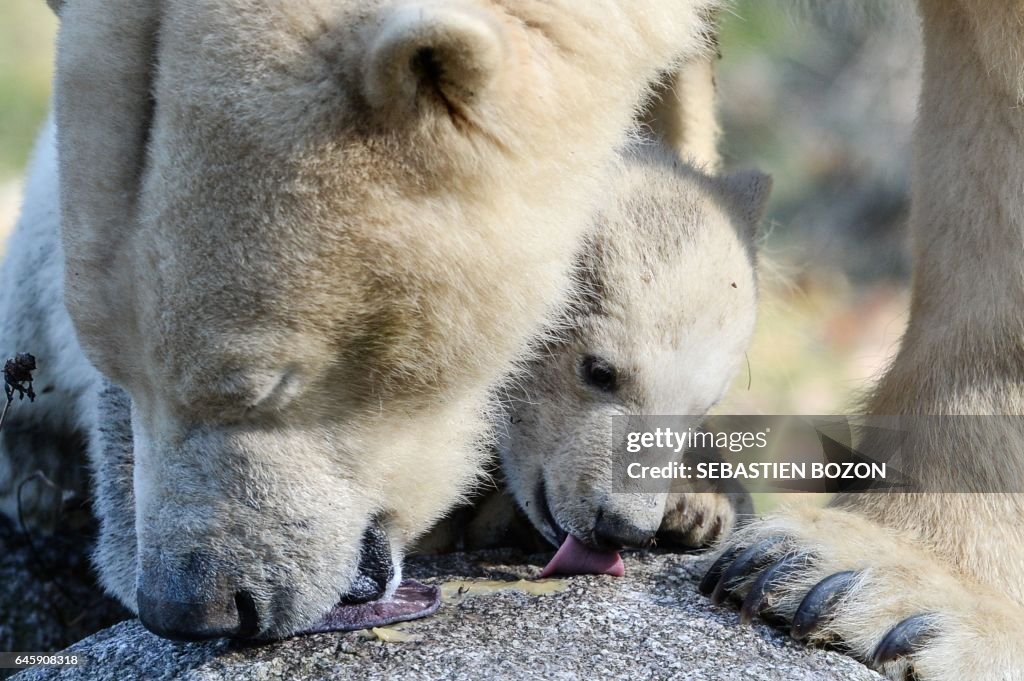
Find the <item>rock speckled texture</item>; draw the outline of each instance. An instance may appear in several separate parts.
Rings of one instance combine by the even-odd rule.
[[[581,577],[542,583],[516,581],[539,574],[540,558],[525,563],[513,553],[488,553],[413,559],[407,567],[407,575],[444,585],[445,602],[435,617],[380,631],[310,636],[262,646],[243,646],[226,642],[203,644],[177,644],[152,636],[135,621],[123,622],[70,648],[88,661],[80,668],[35,668],[17,676],[18,681],[69,679],[96,681],[135,679],[241,680],[374,679],[713,679],[876,681],[881,678],[855,661],[836,653],[807,649],[763,626],[740,628],[734,611],[713,608],[694,589],[704,560],[684,555],[637,555],[626,557],[626,578]]]

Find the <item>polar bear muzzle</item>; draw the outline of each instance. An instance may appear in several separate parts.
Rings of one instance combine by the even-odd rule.
[[[170,569],[163,563],[156,569],[143,572],[137,594],[138,614],[145,627],[157,635],[173,640],[195,641],[229,637],[239,639],[260,637],[266,626],[268,605],[258,603],[251,590],[235,587],[226,572],[217,570],[217,562],[204,554],[192,553],[180,569]],[[403,581],[392,593],[387,593],[396,573],[387,535],[381,523],[376,519],[363,534],[358,573],[345,596],[314,625],[301,633],[316,633],[357,630],[386,625],[430,615],[440,606],[440,589],[411,580]]]

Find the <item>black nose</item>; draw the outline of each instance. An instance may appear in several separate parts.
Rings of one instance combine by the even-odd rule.
[[[254,636],[259,630],[259,620],[254,600],[248,591],[240,591],[219,601],[174,601],[151,596],[140,588],[136,593],[140,620],[145,627],[153,633],[164,638],[181,641],[197,641],[221,638],[246,638]]]
[[[623,517],[604,511],[600,511],[594,529],[595,548],[603,550],[619,550],[625,548],[648,548],[653,542],[656,529],[645,530],[638,527],[633,523]]]
[[[380,521],[374,520],[363,534],[358,573],[348,592],[341,601],[346,604],[358,604],[377,600],[383,596],[394,574],[394,566],[391,556],[390,543]]]
[[[250,592],[238,588],[225,566],[201,553],[197,552],[184,557],[180,561],[154,560],[149,569],[143,569],[137,592],[138,615],[143,625],[152,632],[162,637],[182,641],[194,641],[228,637],[247,638],[256,635],[261,628],[255,600]]]

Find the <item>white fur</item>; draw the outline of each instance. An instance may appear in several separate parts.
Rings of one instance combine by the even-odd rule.
[[[911,667],[922,681],[1024,680],[1024,580],[1024,427],[1024,367],[1021,363],[1021,311],[1024,307],[1024,112],[1020,105],[1024,91],[1024,2],[919,0],[925,46],[925,68],[916,137],[911,225],[915,266],[910,324],[897,357],[867,404],[871,415],[903,417],[897,442],[886,432],[871,433],[858,447],[888,458],[926,493],[879,493],[841,496],[826,510],[793,510],[751,526],[728,543],[743,546],[774,535],[787,538],[771,552],[789,551],[813,557],[770,598],[779,613],[790,614],[813,584],[833,573],[856,569],[861,575],[852,589],[825,615],[819,638],[839,637],[854,655],[869,660],[884,635],[905,618],[928,613],[938,625],[936,632],[880,671],[903,680]],[[975,415],[968,419],[936,419],[928,415]]]
[[[541,347],[525,374],[511,383],[509,412],[499,424],[499,451],[507,485],[536,528],[554,544],[564,531],[591,545],[602,545],[598,524],[640,544],[652,538],[665,519],[667,495],[625,493],[612,487],[611,417],[627,415],[686,415],[694,428],[725,393],[741,363],[753,332],[756,315],[755,235],[767,201],[771,181],[762,174],[746,173],[719,179],[704,175],[659,146],[630,148],[614,181],[615,195],[599,215],[584,248],[579,275],[584,296],[566,316],[565,327]],[[728,502],[722,504],[706,495],[672,495],[665,531],[706,540],[729,530],[734,519]],[[582,373],[587,357],[597,358],[620,375],[614,390],[606,391],[588,385]],[[708,511],[698,522],[694,504]]]
[[[25,351],[35,355],[37,363],[34,386],[37,394],[35,402],[17,401],[11,407],[0,444],[0,512],[18,519],[18,490],[21,486],[20,517],[29,526],[47,530],[54,528],[64,491],[84,494],[87,483],[82,442],[90,429],[94,410],[93,395],[99,383],[99,374],[86,359],[76,341],[76,335],[63,301],[64,274],[61,265],[61,245],[58,238],[59,206],[55,131],[52,121],[47,121],[38,141],[27,174],[23,213],[6,246],[7,264],[0,275],[0,358],[8,358]],[[37,471],[57,485],[56,489],[38,478],[20,485]]]
[[[102,527],[97,559],[104,585],[130,607],[136,607],[136,589],[178,601],[204,603],[247,590],[257,601],[262,635],[282,635],[309,625],[344,594],[355,575],[363,532],[374,516],[385,524],[395,557],[472,485],[485,449],[489,392],[570,292],[569,265],[620,145],[658,70],[704,48],[702,18],[711,0],[556,2],[417,1],[265,3],[254,0],[78,0],[61,7],[55,103],[60,168],[46,168],[49,188],[60,175],[60,225],[54,198],[33,196],[17,238],[45,238],[44,263],[19,278],[7,306],[45,319],[64,297],[73,323],[41,323],[18,343],[49,362],[51,341],[79,359],[81,351],[111,381],[96,390],[90,445]],[[63,254],[65,283],[46,298],[34,296],[35,278],[54,272]]]

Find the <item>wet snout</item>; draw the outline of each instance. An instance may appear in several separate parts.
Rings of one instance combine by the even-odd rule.
[[[651,522],[644,522],[647,516],[624,514],[615,509],[603,508],[598,511],[593,533],[593,548],[604,551],[616,551],[627,548],[646,548],[652,545],[658,528],[657,525],[651,526]]]
[[[256,584],[251,576],[239,575],[229,566],[220,564],[202,551],[195,551],[175,566],[174,561],[161,560],[142,572],[137,591],[138,614],[143,625],[153,633],[172,640],[196,641],[220,638],[255,638],[271,625],[269,603],[259,603],[253,594],[271,592],[271,602],[282,594],[273,594],[275,588]],[[376,601],[384,596],[395,574],[395,568],[387,535],[379,522],[374,520],[366,530],[362,539],[358,571],[348,590],[340,599],[341,604],[351,605]],[[255,588],[246,588],[245,584],[253,584]]]
[[[599,551],[618,551],[624,549],[651,547],[660,526],[664,512],[666,495],[653,493],[619,492],[599,488],[585,477],[572,479],[568,487],[553,487],[549,494],[552,513],[550,521],[559,528],[590,548]]]
[[[260,630],[259,615],[251,591],[236,588],[224,570],[202,553],[197,552],[189,555],[181,566],[170,566],[162,563],[154,569],[143,572],[137,591],[138,614],[144,626],[157,635],[174,640],[193,641],[226,637],[252,637]]]
[[[611,455],[593,453],[607,451],[607,441],[602,439],[606,431],[596,426],[581,429],[585,434],[568,442],[543,464],[540,473],[541,482],[535,494],[541,523],[537,526],[550,526],[555,532],[543,532],[550,542],[559,543],[558,533],[568,534],[590,549],[607,552],[625,549],[642,549],[651,546],[662,521],[667,494],[627,487],[614,480]]]

